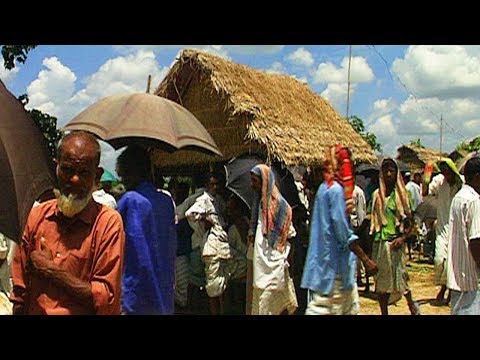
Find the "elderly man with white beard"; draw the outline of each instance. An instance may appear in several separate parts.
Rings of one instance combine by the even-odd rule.
[[[59,189],[55,191],[56,199],[49,200],[31,209],[20,245],[16,248],[12,267],[13,287],[10,298],[14,305],[14,314],[56,314],[61,315],[120,314],[121,279],[123,266],[125,238],[122,220],[118,212],[93,200],[92,194],[103,172],[99,166],[100,156],[100,146],[92,134],[80,130],[67,134],[59,143],[56,162],[56,167]]]

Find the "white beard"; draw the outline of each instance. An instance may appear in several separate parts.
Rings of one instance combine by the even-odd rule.
[[[85,198],[78,199],[76,195],[72,194],[66,195],[61,193],[59,189],[54,189],[54,192],[57,199],[57,204],[60,211],[68,218],[72,218],[83,210],[87,205],[91,198],[92,189]]]

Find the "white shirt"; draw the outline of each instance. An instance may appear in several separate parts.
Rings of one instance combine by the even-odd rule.
[[[180,204],[176,207],[176,215],[179,221],[186,217],[185,216],[186,211],[195,203],[196,199],[200,196],[205,192],[205,188],[201,187],[196,190],[193,194],[188,197]]]
[[[297,189],[298,194],[300,202],[304,205],[307,210],[309,209],[309,203],[307,195],[305,192],[305,188],[303,183],[300,181],[296,181],[294,182]]]
[[[451,289],[463,292],[478,290],[479,270],[469,249],[469,244],[471,239],[480,238],[480,196],[471,186],[464,184],[460,191],[456,194],[452,201],[450,215],[450,223],[448,235],[449,242],[447,264],[447,286]]]
[[[418,184],[413,181],[409,181],[406,185],[406,186],[407,191],[409,191],[412,197],[413,205],[413,210],[417,210],[416,209],[421,202],[422,204],[423,198],[422,200],[421,188]]]
[[[201,217],[207,215],[214,224],[214,228],[217,227],[219,229],[212,229],[209,233],[216,234],[218,230],[218,236],[223,241],[225,241],[224,237],[227,238],[227,234],[223,229],[227,226],[222,214],[221,206],[218,200],[219,196],[214,197],[205,191],[201,196],[197,197],[192,206],[186,211],[184,216],[187,218],[190,226],[193,230],[192,239],[192,249],[200,248],[205,250],[204,247],[206,240],[205,236],[206,232],[202,225],[199,221]]]
[[[101,189],[94,191],[92,194],[93,199],[98,203],[109,207],[115,209],[117,205],[115,198],[111,195],[107,193],[102,189]]]
[[[7,237],[2,233],[0,233],[0,260],[3,260],[3,262],[0,266],[0,292],[2,292],[8,296],[12,289],[11,266],[13,260],[14,250],[16,246],[15,242]],[[0,314],[2,313],[0,309]]]
[[[359,186],[355,185],[354,188],[353,194],[354,206],[351,213],[350,218],[352,227],[357,228],[361,225],[364,220],[366,216],[366,200],[365,193]]]
[[[437,224],[436,231],[437,237],[436,250],[436,257],[441,258],[446,258],[447,254],[448,240],[447,242],[448,232],[448,227],[451,203],[457,189],[455,185],[452,188],[441,173],[433,178],[429,186],[429,194],[437,197]]]

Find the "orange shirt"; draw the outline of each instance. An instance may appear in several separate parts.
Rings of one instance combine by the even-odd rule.
[[[22,239],[22,246],[16,246],[12,267],[13,289],[11,295],[11,300],[25,303],[27,314],[57,314],[61,315],[112,314],[120,314],[121,280],[123,268],[125,237],[123,224],[120,214],[116,211],[91,200],[85,209],[73,219],[66,218],[57,208],[57,200],[53,199],[31,209]],[[55,264],[78,278],[91,283],[94,308],[74,299],[62,289],[54,285],[48,280],[29,273],[26,266],[29,251],[40,248],[40,241],[42,237],[46,240],[46,246],[52,252]]]

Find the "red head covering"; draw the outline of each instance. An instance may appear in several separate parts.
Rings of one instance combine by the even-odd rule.
[[[334,180],[340,183],[344,189],[347,213],[350,214],[354,205],[353,197],[354,185],[355,187],[349,150],[341,145],[336,145],[329,148],[326,153],[325,159],[323,163],[323,174],[328,187],[332,185]]]

